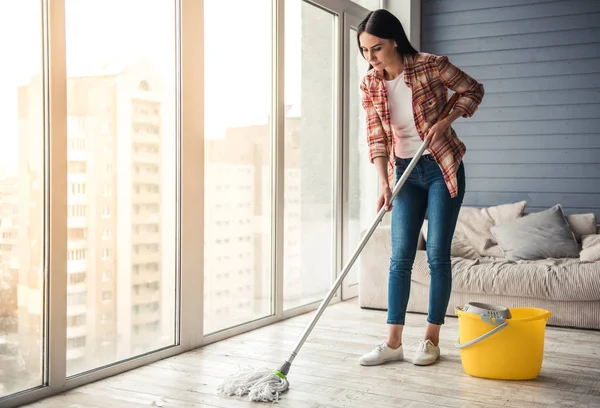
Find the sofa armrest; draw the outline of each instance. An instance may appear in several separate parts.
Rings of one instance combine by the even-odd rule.
[[[389,271],[389,265],[391,254],[391,249],[390,226],[380,224],[374,231],[372,235],[366,244],[357,260],[358,272],[358,277],[359,303],[360,307],[383,309],[387,308],[387,287]],[[362,238],[367,231],[362,231],[361,236]]]

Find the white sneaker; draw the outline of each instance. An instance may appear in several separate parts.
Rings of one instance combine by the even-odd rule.
[[[364,355],[359,359],[359,363],[364,366],[369,366],[378,365],[390,361],[403,360],[403,350],[402,345],[396,349],[390,348],[385,341],[380,344],[376,346],[373,350],[368,353]]]
[[[434,364],[440,357],[440,350],[439,346],[434,345],[429,339],[425,340],[421,340],[418,345],[414,358],[413,363],[416,365],[424,366]]]

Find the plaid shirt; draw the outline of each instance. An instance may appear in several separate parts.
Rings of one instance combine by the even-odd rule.
[[[461,95],[453,108],[462,111],[465,118],[473,115],[481,102],[484,94],[484,86],[450,63],[447,57],[424,53],[404,56],[404,80],[407,86],[412,89],[412,105],[416,128],[420,138],[423,140],[428,126],[432,125],[443,109],[448,99],[448,88]],[[382,73],[372,69],[364,77],[360,87],[362,91],[362,104],[366,112],[367,136],[369,148],[369,156],[372,163],[376,157],[384,156],[389,158],[388,176],[391,185],[394,179],[394,165],[395,139],[392,132],[387,89]],[[464,143],[459,140],[454,130],[450,126],[445,138],[429,145],[428,150],[440,167],[452,198],[458,195],[457,170],[466,151]]]

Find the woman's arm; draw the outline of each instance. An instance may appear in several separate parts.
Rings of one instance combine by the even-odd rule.
[[[387,157],[379,156],[374,159],[374,163],[378,173],[380,182],[382,189],[389,188],[388,169],[388,161]]]
[[[362,97],[361,101],[366,113],[367,139],[369,150],[369,157],[371,162],[375,164],[379,177],[381,188],[381,192],[376,207],[378,213],[382,207],[385,207],[386,211],[390,211],[392,207],[391,202],[391,190],[389,185],[388,172],[389,149],[387,145],[387,137],[382,125],[381,120],[375,108],[365,79],[364,78],[361,84]]]
[[[430,143],[437,139],[443,139],[445,134],[447,130],[455,120],[464,115],[464,111],[458,109],[454,109],[447,117],[437,122],[430,127],[426,123],[426,134],[424,140]]]
[[[360,87],[362,93],[361,102],[366,114],[367,141],[369,149],[368,151],[370,161],[374,163],[374,159],[381,156],[388,157],[388,150],[385,132],[378,114],[375,108],[365,79],[362,80]]]
[[[452,111],[451,112],[445,119],[441,120],[446,123],[447,126],[449,126],[457,119],[462,116],[463,116],[464,112],[461,110],[456,109]]]
[[[459,111],[463,115],[452,115],[447,118],[451,124],[457,117],[461,116],[466,118],[472,116],[476,111],[484,96],[484,89],[483,85],[451,63],[447,56],[434,56],[434,65],[438,71],[439,77],[443,84],[448,88],[459,94],[460,96],[455,105],[455,109]]]

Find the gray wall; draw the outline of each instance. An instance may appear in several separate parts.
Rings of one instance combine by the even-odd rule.
[[[527,200],[527,212],[540,211],[560,202],[567,213],[594,212],[600,221],[600,0],[423,0],[421,51],[448,56],[451,61],[484,84],[486,95],[477,113],[470,119],[459,118],[453,126],[466,145],[467,192],[464,204],[478,207]]]

